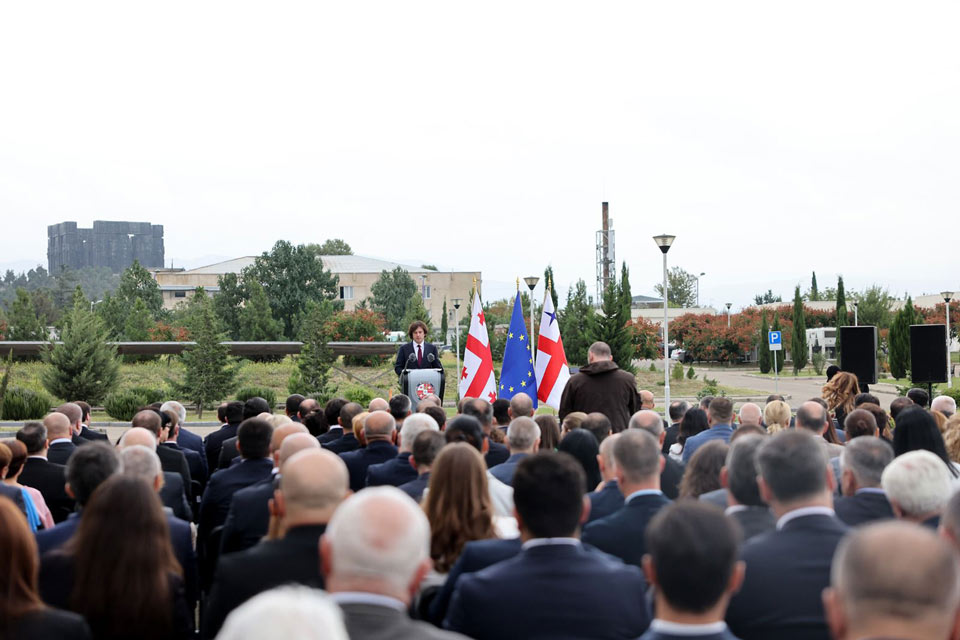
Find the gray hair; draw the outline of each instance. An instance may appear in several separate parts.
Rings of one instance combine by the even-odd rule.
[[[659,443],[648,431],[641,429],[629,429],[620,433],[620,436],[614,444],[613,455],[617,468],[628,482],[642,482],[654,476],[659,476],[661,455]]]
[[[796,426],[812,431],[818,434],[822,432],[825,426],[827,415],[826,409],[817,403],[811,401],[807,401],[802,404],[796,413]]]
[[[170,400],[163,403],[160,408],[160,412],[173,411],[179,416],[179,425],[182,426],[186,420],[186,408],[179,402],[174,400]]]
[[[401,449],[412,452],[415,439],[421,433],[428,430],[439,431],[439,427],[434,419],[426,413],[418,413],[410,416],[404,420],[400,434],[401,442]]]
[[[610,347],[607,343],[600,341],[590,344],[588,351],[596,357],[603,358],[612,358],[612,352]]]
[[[157,453],[144,445],[132,445],[122,449],[120,453],[121,473],[146,480],[152,486],[157,477],[162,475],[162,467]]]
[[[758,450],[756,463],[757,471],[762,477],[777,500],[785,503],[812,497],[826,489],[826,461],[820,447],[814,437],[807,431],[794,429],[779,432],[765,440]]]
[[[762,420],[762,411],[759,406],[753,403],[747,402],[742,405],[739,411],[740,424],[753,424],[760,425]]]
[[[758,451],[767,438],[758,434],[748,434],[738,438],[730,444],[725,464],[727,469],[728,489],[738,503],[748,506],[757,506],[765,504],[761,498],[757,481],[757,471],[756,460]]]
[[[881,478],[884,470],[894,458],[893,448],[885,441],[875,436],[860,436],[849,441],[840,454],[840,461],[841,469],[849,469],[853,474],[860,488],[875,488],[881,486]]]
[[[646,431],[656,438],[659,438],[664,431],[662,419],[658,413],[652,410],[647,409],[638,411],[631,416],[628,426],[629,429],[641,429]]]
[[[894,459],[882,473],[881,481],[882,487],[891,502],[896,502],[905,516],[919,516],[942,511],[952,492],[952,474],[943,461],[937,455],[925,450],[915,450],[903,454]]]
[[[218,640],[286,640],[290,638],[301,640],[349,640],[344,624],[341,610],[324,592],[304,586],[287,585],[263,592],[248,600],[228,615],[221,631],[217,636]]]
[[[539,427],[533,419],[528,417],[519,417],[512,420],[508,426],[507,437],[508,442],[511,452],[526,451],[531,450],[535,443],[541,437],[541,432]]]
[[[935,397],[931,404],[931,409],[934,410],[939,411],[949,418],[953,416],[956,412],[956,400],[950,396],[943,395]]]
[[[513,418],[524,417],[529,417],[533,415],[533,402],[531,397],[525,393],[517,393],[510,401],[510,410]]]

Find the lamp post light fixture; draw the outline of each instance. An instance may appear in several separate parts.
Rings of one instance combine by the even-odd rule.
[[[456,370],[457,380],[459,381],[461,373],[460,372],[460,345],[459,338],[460,332],[458,312],[462,302],[462,299],[458,298],[453,298],[452,301],[454,307],[455,321],[456,347],[456,360],[457,366]],[[459,398],[459,391],[458,392],[458,400]],[[459,383],[457,388],[459,389]]]
[[[676,237],[672,235],[665,234],[652,237],[662,253],[663,259],[663,339],[664,361],[664,382],[665,392],[664,411],[669,413],[670,401],[670,359],[668,333],[668,285],[667,254]]]
[[[946,336],[947,360],[948,388],[952,388],[952,366],[950,350],[951,341],[949,313],[949,305],[953,297],[953,291],[944,291],[941,294],[945,302],[946,314]]]
[[[854,317],[854,326],[858,326],[858,310],[859,302],[858,300],[854,300],[853,302],[855,319]]]
[[[727,324],[728,328],[731,326],[730,315],[731,317],[730,310],[732,305],[733,304],[729,302],[725,304],[727,312],[728,320]]]
[[[699,309],[699,281],[700,277],[706,276],[705,272],[700,272],[698,276],[694,276],[696,283],[696,305]]]
[[[524,282],[528,287],[530,291],[530,331],[528,335],[528,347],[530,351],[531,363],[535,357],[534,340],[534,309],[533,292],[536,286],[539,281],[539,277],[535,276],[529,276],[524,278]]]

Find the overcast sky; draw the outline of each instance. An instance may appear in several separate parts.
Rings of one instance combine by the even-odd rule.
[[[512,2],[330,2],[4,3],[0,18],[0,267],[46,264],[46,225],[66,220],[136,220],[164,224],[167,262],[185,266],[267,250],[278,238],[310,243],[341,236],[361,255],[483,272],[487,299],[508,294],[513,280],[553,264],[559,289],[583,277],[593,292],[595,245],[602,201],[608,199],[616,233],[616,258],[628,262],[634,293],[650,294],[661,277],[661,256],[650,237],[663,232],[677,235],[669,263],[700,273],[702,302],[741,306],[769,287],[786,298],[816,270],[821,288],[843,275],[848,289],[884,283],[896,294],[960,290],[960,39],[958,2]]]

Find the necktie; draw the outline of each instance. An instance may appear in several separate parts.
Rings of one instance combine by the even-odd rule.
[[[417,344],[417,355],[418,367],[422,366],[422,354],[421,345]]]

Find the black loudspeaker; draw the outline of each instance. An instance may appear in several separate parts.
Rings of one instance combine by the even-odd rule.
[[[876,384],[878,372],[877,355],[877,328],[873,326],[840,326],[839,333],[841,348],[841,370],[855,374],[860,384]]]
[[[946,324],[926,324],[924,325],[911,325],[910,330],[911,346],[910,350],[911,366],[911,379],[917,383],[935,383],[947,381],[946,336]]]

